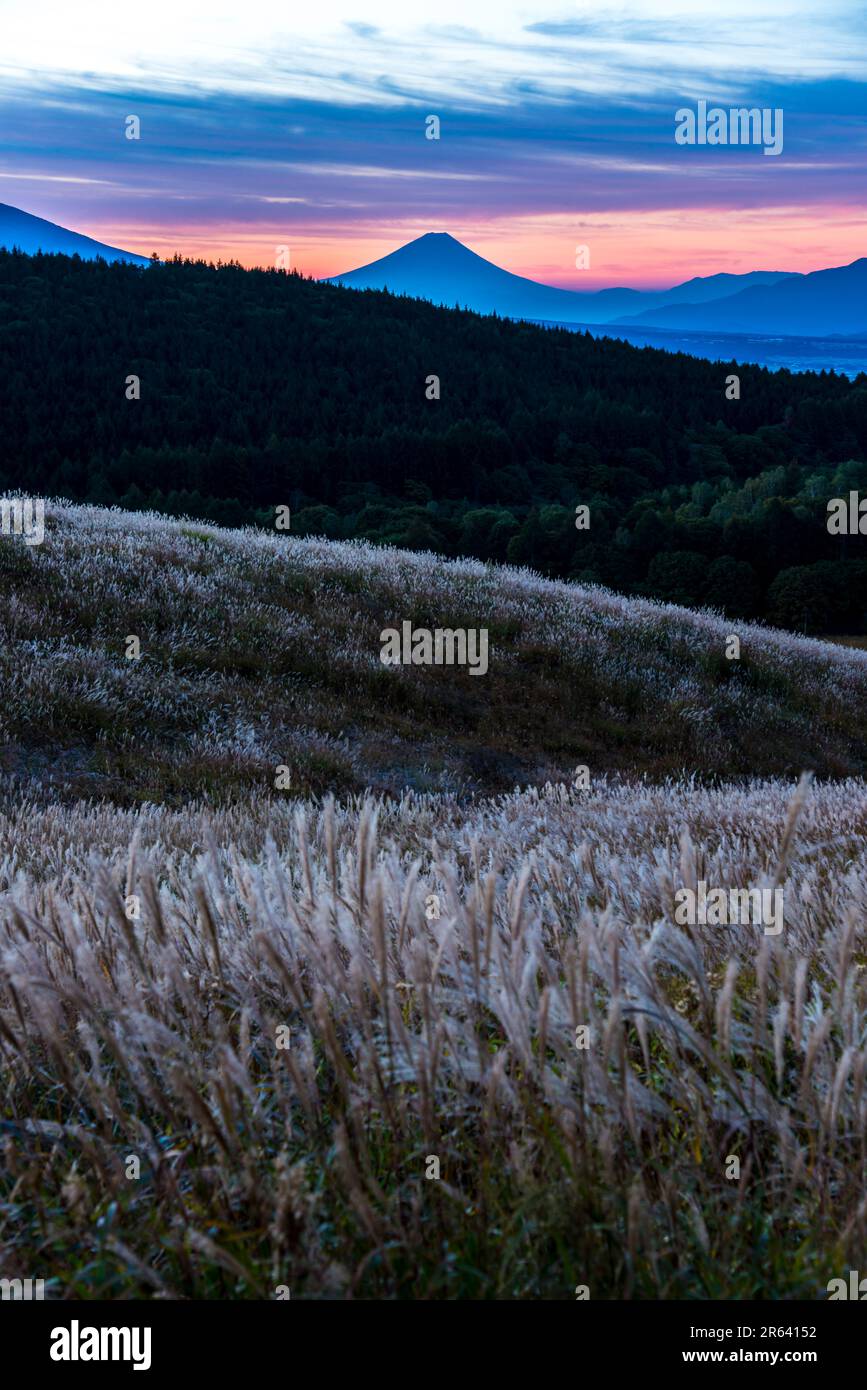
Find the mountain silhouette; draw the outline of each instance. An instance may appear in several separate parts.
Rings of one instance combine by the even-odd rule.
[[[747,285],[769,285],[787,277],[787,271],[753,272],[746,275],[721,274],[703,278],[698,277],[664,292],[647,292],[621,287],[592,292],[576,291],[549,286],[502,269],[471,250],[449,234],[429,232],[366,266],[329,278],[331,282],[357,289],[384,289],[441,304],[509,317],[560,322],[596,324],[617,321],[620,317],[687,300],[697,304],[731,294]]]
[[[802,336],[826,336],[834,334],[867,334],[867,258],[862,257],[848,265],[787,277],[784,281],[764,286],[751,286],[709,305],[692,303],[659,305],[623,317],[617,322],[625,325],[739,333],[775,333]]]
[[[107,245],[11,206],[0,203],[0,246],[10,250],[18,249],[32,255],[39,251],[47,253],[77,254],[84,259],[95,259],[99,257],[109,261],[123,260],[142,265],[148,264],[148,258]]]

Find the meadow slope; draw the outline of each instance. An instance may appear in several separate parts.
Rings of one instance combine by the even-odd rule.
[[[579,763],[591,771],[714,776],[798,775],[805,767],[825,775],[863,774],[867,768],[867,654],[774,631],[481,563],[249,530],[233,531],[135,513],[53,504],[44,545],[27,548],[17,537],[0,538],[0,771],[46,780],[67,796],[107,796],[119,803],[182,802],[191,795],[232,796],[272,786],[277,765],[290,766],[294,792],[508,791],[521,784],[568,779]],[[379,633],[406,620],[418,627],[488,628],[491,667],[481,678],[454,667],[383,667]],[[740,636],[741,660],[726,659],[726,636]],[[140,637],[141,659],[126,660],[126,637]]]
[[[569,1298],[584,1284],[593,1298],[825,1297],[826,1280],[863,1265],[867,1226],[867,785],[863,778],[867,654],[741,626],[742,661],[726,661],[722,620],[475,564],[55,505],[43,547],[0,540],[3,773],[0,832],[0,1278],[46,1277],[50,1297],[271,1297],[283,1285],[296,1297]],[[490,627],[489,674],[380,666],[379,630],[401,622]],[[784,929],[679,924],[675,894],[699,883],[783,891]],[[274,790],[277,764],[292,764],[294,788]],[[590,766],[589,789],[571,785],[575,762]],[[141,637],[141,660],[124,659],[128,635]]]

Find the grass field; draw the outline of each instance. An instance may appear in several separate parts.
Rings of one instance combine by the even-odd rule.
[[[867,658],[859,652],[743,627],[741,663],[726,661],[721,620],[431,557],[191,528],[151,518],[56,506],[44,548],[1,542],[4,781],[0,835],[0,1277],[46,1277],[51,1297],[271,1297],[283,1285],[296,1297],[571,1298],[580,1284],[595,1298],[813,1298],[863,1257],[867,1227],[867,895],[865,745]],[[490,675],[380,667],[378,630],[415,614],[491,627]],[[676,895],[699,884],[783,889],[785,927],[681,925]],[[290,749],[300,792],[273,790],[273,771]],[[123,658],[127,635],[141,636],[141,661]],[[570,767],[589,765],[589,789],[572,786]]]
[[[446,563],[431,555],[190,525],[140,514],[58,505],[49,510],[45,545],[28,548],[15,538],[0,538],[0,686],[0,771],[50,782],[63,797],[104,796],[119,804],[181,804],[191,796],[232,797],[272,786],[277,765],[290,766],[295,794],[422,791],[503,792],[522,784],[569,779],[577,763],[601,772],[720,777],[799,775],[804,768],[835,776],[867,772],[867,654],[722,619],[472,562]],[[384,667],[379,660],[381,631],[407,620],[420,627],[487,627],[491,665],[483,678],[456,667]],[[141,658],[125,659],[129,635],[140,638]],[[726,658],[727,637],[740,637],[740,660]]]

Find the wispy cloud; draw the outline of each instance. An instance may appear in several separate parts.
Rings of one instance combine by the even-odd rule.
[[[267,259],[271,242],[303,243],[311,271],[332,272],[393,247],[403,233],[446,227],[499,254],[513,268],[575,282],[572,229],[595,225],[592,280],[609,284],[631,267],[632,281],[665,279],[674,260],[672,227],[686,229],[675,254],[747,269],[758,254],[752,219],[777,207],[775,233],[793,267],[822,240],[829,261],[854,258],[867,185],[867,15],[859,0],[834,0],[813,9],[779,0],[732,0],[723,13],[709,0],[658,0],[615,8],[578,3],[531,15],[511,0],[438,0],[435,16],[410,12],[396,0],[365,0],[363,18],[336,0],[323,0],[306,13],[269,0],[184,0],[150,0],[147,26],[117,13],[114,0],[89,0],[86,8],[6,0],[0,95],[0,159],[5,197],[38,213],[116,243],[132,228],[134,249],[203,249]],[[771,162],[751,148],[678,148],[673,141],[674,110],[701,97],[713,103],[783,107],[786,155]],[[124,118],[134,112],[142,121],[141,141],[124,139]],[[425,140],[425,119],[432,112],[441,119],[441,140]],[[636,259],[637,229],[643,229],[644,260]]]

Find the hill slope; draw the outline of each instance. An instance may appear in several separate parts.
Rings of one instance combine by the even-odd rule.
[[[682,770],[722,775],[862,772],[867,766],[867,653],[811,641],[589,588],[549,582],[526,572],[366,546],[206,527],[140,514],[52,504],[44,544],[29,548],[15,537],[0,539],[0,680],[4,693],[0,730],[0,768],[52,783],[67,796],[106,795],[121,803],[181,800],[202,792],[227,796],[272,788],[277,766],[290,767],[293,792],[404,789],[501,791],[522,783],[571,778],[575,766],[659,776]],[[416,627],[487,628],[490,669],[481,677],[456,667],[384,667],[380,660],[382,631],[408,620]],[[725,639],[733,629],[741,636],[741,660],[726,660]],[[140,637],[141,659],[125,659],[127,636]]]
[[[101,258],[111,262],[124,261],[141,265],[149,264],[148,258],[110,246],[9,205],[0,204],[0,246],[9,250],[18,249],[29,254],[36,253],[78,255],[85,259]]]
[[[726,365],[450,309],[373,290],[362,294],[284,273],[179,261],[148,267],[0,253],[0,488],[183,515],[234,525],[273,521],[275,504],[290,505],[299,530],[520,565],[690,606],[716,604],[732,615],[825,634],[867,631],[867,564],[860,537],[831,537],[826,528],[826,500],[867,486],[867,381],[739,367],[740,400],[726,398]],[[578,534],[573,524],[578,503],[591,507],[592,527]],[[125,398],[128,374],[140,377],[140,400]],[[436,400],[425,389],[433,374],[442,388]],[[814,574],[786,572],[821,565]]]
[[[741,661],[725,662],[726,625],[713,618],[494,568],[375,548],[189,525],[141,514],[52,505],[44,545],[0,538],[0,724],[4,768],[30,779],[2,785],[0,804],[0,1279],[45,1275],[48,1298],[273,1298],[278,1282],[296,1297],[566,1298],[582,1281],[596,1298],[813,1298],[863,1250],[867,789],[864,780],[665,780],[606,777],[606,768],[657,773],[681,764],[692,773],[863,768],[867,743],[867,655],[743,626]],[[403,621],[487,625],[491,642],[488,674],[379,664],[379,632]],[[683,925],[676,907],[704,882],[732,891],[778,885],[784,906],[772,935],[759,919]],[[556,784],[471,799],[459,792],[559,774]],[[304,792],[371,785],[403,794],[324,800]],[[567,785],[576,761],[591,767],[587,791]],[[274,788],[276,765],[290,765],[292,788]],[[730,1155],[744,1164],[741,1184],[730,1181]],[[130,635],[140,638],[140,659],[125,659]]]

